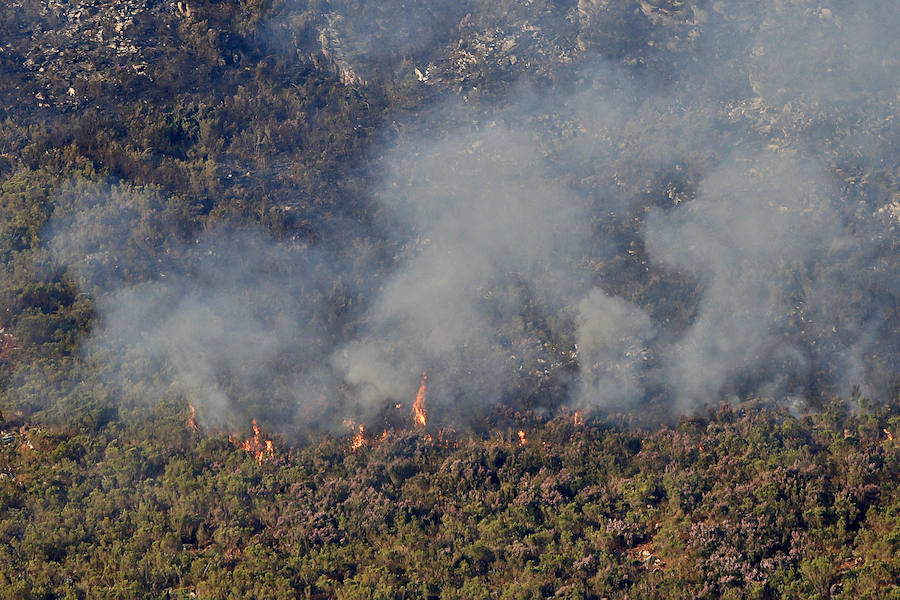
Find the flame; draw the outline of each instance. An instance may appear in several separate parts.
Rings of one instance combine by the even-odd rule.
[[[884,430],[882,430],[886,436],[888,440],[893,441],[894,437],[893,435],[890,431],[885,428],[882,429]]]
[[[416,424],[422,427],[426,426],[426,413],[424,403],[427,390],[427,372],[423,372],[421,383],[413,406],[413,414]]]
[[[351,441],[351,450],[355,451],[359,449],[365,445],[366,441],[364,435],[364,426],[360,424],[357,431],[353,437]]]
[[[523,430],[520,430],[517,432],[519,439],[521,445],[526,445],[527,443],[526,434]]]
[[[274,457],[274,443],[271,439],[261,440],[261,433],[256,419],[252,419],[251,423],[254,435],[237,445],[247,452],[252,454],[260,465],[266,457],[270,458]]]
[[[576,426],[580,426],[584,424],[584,421],[582,415],[580,411],[575,411],[574,416],[574,425]]]
[[[198,426],[196,422],[196,410],[193,404],[189,403],[190,413],[190,417],[188,421],[188,428],[194,431],[198,431]]]

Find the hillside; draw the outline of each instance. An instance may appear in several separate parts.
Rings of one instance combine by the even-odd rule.
[[[0,427],[3,431],[0,578],[8,597],[504,597],[895,597],[897,452],[900,345],[898,230],[900,223],[900,46],[894,1],[586,0],[364,2],[360,0],[10,0],[0,7],[0,310]],[[413,425],[413,403],[427,414],[427,427]]]
[[[141,427],[118,425],[88,434],[60,433],[38,428],[21,430],[0,446],[2,499],[0,581],[6,598],[146,598],[602,598],[895,598],[899,573],[900,449],[893,435],[900,425],[897,407],[849,416],[836,404],[817,416],[800,419],[759,406],[724,407],[708,418],[684,419],[673,427],[648,432],[620,422],[573,422],[571,414],[542,422],[519,417],[484,440],[437,431],[393,430],[368,436],[355,451],[350,435],[296,448],[277,442],[258,458],[222,435],[202,436],[162,407]]]

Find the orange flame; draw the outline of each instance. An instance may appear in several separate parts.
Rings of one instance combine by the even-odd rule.
[[[266,457],[274,457],[274,445],[273,441],[269,439],[265,440],[261,440],[261,431],[255,418],[251,420],[254,435],[237,445],[247,452],[252,454],[260,465]]]
[[[574,425],[576,426],[580,426],[584,424],[584,421],[580,411],[575,411],[574,416]]]
[[[526,434],[523,430],[520,430],[517,432],[519,439],[521,445],[526,445],[527,443]]]
[[[427,372],[424,371],[421,382],[413,407],[413,414],[416,424],[422,427],[426,426],[426,413],[424,403],[427,390]]]
[[[360,424],[357,431],[353,437],[351,441],[351,450],[355,451],[359,449],[365,445],[366,441],[364,435],[364,426]]]
[[[886,428],[882,428],[884,429],[882,430],[885,434],[888,440],[893,441],[894,437],[892,433],[888,430]]]
[[[196,410],[193,404],[189,403],[189,406],[191,414],[188,423],[188,428],[194,431],[198,431],[198,426],[196,422]]]

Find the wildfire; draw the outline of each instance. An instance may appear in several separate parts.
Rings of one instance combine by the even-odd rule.
[[[894,437],[893,435],[890,431],[885,428],[882,429],[884,430],[882,430],[886,436],[888,440],[893,441]]]
[[[426,426],[426,413],[424,404],[427,390],[427,372],[424,372],[422,378],[421,382],[413,407],[413,414],[416,424],[422,427]]]
[[[354,452],[359,449],[365,445],[366,441],[364,435],[364,426],[360,424],[357,431],[354,435],[351,441],[351,448]]]
[[[526,434],[523,430],[520,430],[517,432],[519,439],[521,445],[526,445],[527,443]]]
[[[580,411],[575,411],[574,416],[574,425],[576,426],[580,426],[584,424],[583,416],[582,415]]]
[[[242,449],[249,453],[253,454],[259,464],[261,464],[265,458],[274,456],[274,445],[272,440],[262,440],[259,426],[256,419],[252,419],[253,436],[238,444]]]
[[[188,428],[194,431],[198,431],[198,426],[196,422],[196,410],[193,404],[189,403],[190,413],[190,417],[188,421]]]

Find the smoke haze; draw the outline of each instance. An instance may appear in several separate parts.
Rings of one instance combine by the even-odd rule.
[[[622,411],[648,406],[671,416],[695,412],[724,399],[758,396],[804,398],[812,403],[861,383],[873,397],[884,398],[897,383],[891,360],[898,356],[896,217],[883,207],[898,198],[896,152],[896,124],[899,73],[898,14],[892,2],[831,4],[734,2],[690,3],[674,14],[659,2],[624,12],[605,3],[578,2],[569,12],[569,46],[569,60],[576,63],[564,85],[533,85],[524,65],[514,95],[481,95],[474,85],[445,90],[450,99],[414,115],[396,115],[405,133],[373,152],[375,234],[393,253],[387,263],[364,243],[350,253],[267,239],[261,233],[210,233],[174,252],[179,258],[150,282],[134,282],[97,257],[116,247],[115,227],[105,227],[109,240],[82,240],[77,234],[91,228],[59,211],[52,229],[57,258],[78,268],[98,298],[101,325],[86,347],[89,355],[109,361],[111,378],[138,356],[161,368],[153,385],[159,395],[176,390],[197,404],[205,424],[228,426],[262,410],[285,428],[336,427],[344,417],[364,419],[414,397],[422,372],[428,371],[430,406],[447,421],[462,421],[496,403]],[[370,60],[414,54],[453,36],[466,12],[472,12],[459,36],[480,25],[477,3],[464,12],[438,15],[421,5],[393,38],[365,28],[365,15],[330,23],[326,36],[349,35],[342,47]],[[138,219],[148,210],[118,187],[119,201],[99,203],[79,219]],[[645,71],[610,51],[623,41],[639,21]],[[884,184],[847,183],[846,171],[876,168]],[[520,26],[511,19],[494,32],[502,47],[503,32]],[[542,50],[551,33],[543,30],[531,39]],[[402,9],[391,4],[380,7],[378,19]],[[349,227],[346,240],[361,238]]]

